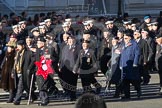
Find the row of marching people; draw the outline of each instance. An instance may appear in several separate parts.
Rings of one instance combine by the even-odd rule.
[[[124,31],[115,26],[113,21],[108,21],[105,23],[106,27],[102,31],[94,27],[93,21],[87,21],[83,22],[84,27],[82,31],[83,33],[81,39],[74,35],[73,30],[71,27],[72,22],[68,21],[61,26],[63,30],[57,34],[55,30],[51,31],[50,24],[50,18],[43,23],[43,25],[36,27],[31,30],[32,36],[27,36],[25,30],[19,30],[19,26],[14,26],[13,29],[14,33],[10,34],[9,41],[6,45],[7,47],[6,55],[2,62],[2,79],[1,81],[3,90],[10,92],[10,96],[8,102],[12,102],[16,105],[20,104],[22,96],[24,89],[27,93],[27,98],[29,95],[29,100],[33,101],[37,99],[37,97],[34,92],[37,89],[35,83],[36,82],[38,86],[40,103],[39,104],[40,106],[49,104],[48,92],[58,92],[58,88],[56,86],[54,74],[57,73],[65,95],[69,95],[71,100],[71,101],[76,100],[77,83],[78,77],[80,77],[84,92],[93,92],[99,94],[101,90],[101,86],[98,82],[95,77],[97,73],[99,65],[102,72],[108,74],[108,79],[110,82],[110,84],[116,84],[116,92],[114,97],[119,97],[121,92],[125,94],[124,98],[130,98],[130,83],[135,86],[139,98],[141,95],[141,76],[143,84],[149,84],[150,76],[148,71],[153,62],[156,56],[155,62],[160,76],[160,83],[162,88],[162,74],[160,65],[161,63],[161,50],[162,38],[160,33],[151,37],[149,34],[150,31],[144,28],[140,30],[138,30],[128,24],[124,24]],[[97,31],[103,32],[103,37],[99,37],[97,33],[100,33]],[[111,70],[108,70],[107,64],[111,63]],[[93,90],[91,86],[92,84],[96,89],[94,92]],[[155,39],[157,44],[155,44]]]
[[[27,93],[27,97],[31,97],[30,101],[34,101],[38,98],[34,92],[37,88],[36,89],[35,81],[38,86],[40,102],[39,105],[43,106],[49,103],[48,93],[52,87],[53,92],[58,90],[55,85],[54,78],[54,73],[57,73],[59,77],[60,83],[62,87],[66,94],[70,96],[71,101],[76,100],[76,94],[78,74],[80,76],[84,92],[93,92],[93,91],[90,85],[93,84],[96,88],[96,93],[100,93],[101,86],[95,78],[95,74],[98,68],[97,67],[96,58],[94,52],[90,47],[90,42],[87,40],[85,40],[80,43],[78,43],[74,36],[69,34],[66,38],[67,42],[59,54],[59,50],[58,46],[56,42],[52,40],[52,37],[44,38],[44,36],[39,36],[36,42],[36,47],[32,44],[32,37],[28,36],[25,40],[20,40],[16,42],[16,45],[10,41],[6,44],[7,48],[6,55],[3,62],[2,71],[2,81],[1,79],[2,88],[10,93],[9,100],[6,102],[11,103],[12,101],[15,105],[19,105],[21,101],[23,95],[24,89]],[[13,38],[14,34],[11,34],[10,38]],[[89,36],[89,34],[85,34],[85,37]]]
[[[116,88],[115,94],[114,97],[120,97],[121,94],[124,94],[124,96],[122,96],[122,99],[129,99],[131,98],[130,93],[130,84],[132,84],[137,91],[137,95],[139,99],[142,93],[141,88],[141,84],[142,80],[141,78],[145,79],[144,77],[148,75],[148,66],[151,58],[150,57],[150,51],[149,46],[147,43],[146,39],[150,38],[145,36],[147,36],[148,32],[145,30],[141,30],[143,31],[137,30],[136,30],[133,32],[129,30],[126,30],[124,33],[122,40],[121,42],[119,38],[120,37],[116,37],[112,38],[112,50],[111,63],[108,62],[108,67],[110,67],[106,73],[104,74],[107,76],[108,84],[107,86],[110,86],[111,84],[115,84]],[[157,69],[159,74],[160,84],[160,95],[162,92],[162,79],[161,74],[162,76],[161,68],[160,64],[162,63],[161,59],[162,55],[161,49],[162,39],[162,35],[160,34],[159,34],[155,36],[155,40],[157,44],[155,48],[156,48],[156,52],[155,59]]]

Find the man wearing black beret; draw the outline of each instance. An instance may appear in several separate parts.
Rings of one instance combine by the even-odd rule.
[[[52,70],[55,68],[53,67],[57,58],[56,54],[53,48],[51,47],[47,47],[46,40],[43,36],[40,36],[37,41],[37,46],[35,60],[36,62],[34,63],[39,62],[40,62],[42,63],[42,69],[45,71],[49,69],[50,68],[52,68]],[[39,95],[41,102],[38,104],[41,106],[45,106],[49,103],[48,94],[47,96],[48,91],[47,91],[51,82],[51,76],[53,79],[53,75],[55,70],[53,71],[49,71],[51,72],[46,74],[48,75],[44,75],[47,77],[43,77],[45,76],[42,74],[38,74],[38,70],[39,68],[37,64],[37,70],[36,75],[37,75],[36,77],[39,91]],[[45,67],[49,64],[47,64],[44,62],[43,61],[41,62],[42,58],[42,56],[45,60],[50,60],[51,62],[50,67]]]

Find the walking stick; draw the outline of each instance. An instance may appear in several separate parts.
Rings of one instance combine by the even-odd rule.
[[[31,95],[33,82],[34,76],[34,74],[32,74],[30,85],[29,96],[27,105],[30,105]]]
[[[106,83],[105,92],[110,93],[110,87],[111,83],[110,82],[112,75],[110,63],[111,63],[111,60],[110,60],[107,65],[108,67],[108,69],[105,75],[106,75],[107,80]]]

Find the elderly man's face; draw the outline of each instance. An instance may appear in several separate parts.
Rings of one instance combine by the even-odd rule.
[[[46,42],[38,41],[37,42],[37,47],[40,48],[44,47],[45,43]]]
[[[124,40],[125,44],[129,43],[129,42],[131,39],[131,37],[124,35]]]
[[[142,35],[138,32],[134,32],[133,37],[134,35],[134,39],[137,39]]]
[[[146,31],[142,31],[141,34],[143,39],[146,39],[148,36],[148,32]]]
[[[123,33],[119,32],[117,33],[117,37],[119,37],[119,39],[123,38]]]
[[[69,35],[65,33],[64,35],[63,33],[63,41],[66,42],[67,42],[67,37],[68,39]]]
[[[110,32],[103,32],[103,34],[104,38],[108,38],[110,36]]]
[[[69,31],[70,27],[69,26],[65,26],[64,28],[63,26],[63,30],[66,32]]]

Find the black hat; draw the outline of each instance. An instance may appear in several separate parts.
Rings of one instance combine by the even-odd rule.
[[[40,36],[37,40],[37,41],[46,42],[46,39],[42,36]]]
[[[149,33],[149,30],[147,28],[143,28],[145,29],[143,29],[141,30]]]
[[[25,44],[24,40],[19,40],[17,43],[17,45],[25,45]]]
[[[89,45],[90,41],[86,40],[83,40],[82,43],[88,43]]]
[[[119,37],[116,36],[111,39],[113,40],[119,40]]]
[[[27,36],[26,35],[26,40],[28,38],[32,39],[34,37],[31,35]]]
[[[89,30],[85,30],[83,34],[90,34],[90,31]]]
[[[133,31],[131,30],[126,30],[124,33],[124,35],[131,37],[133,37]]]
[[[123,33],[124,33],[124,30],[123,29],[119,29],[118,32]]]
[[[104,31],[102,32],[112,32],[108,29],[106,28],[102,30]]]
[[[161,38],[162,36],[162,34],[157,34],[155,37],[155,39]]]
[[[75,39],[75,36],[71,35],[68,35],[70,36],[66,39]]]

